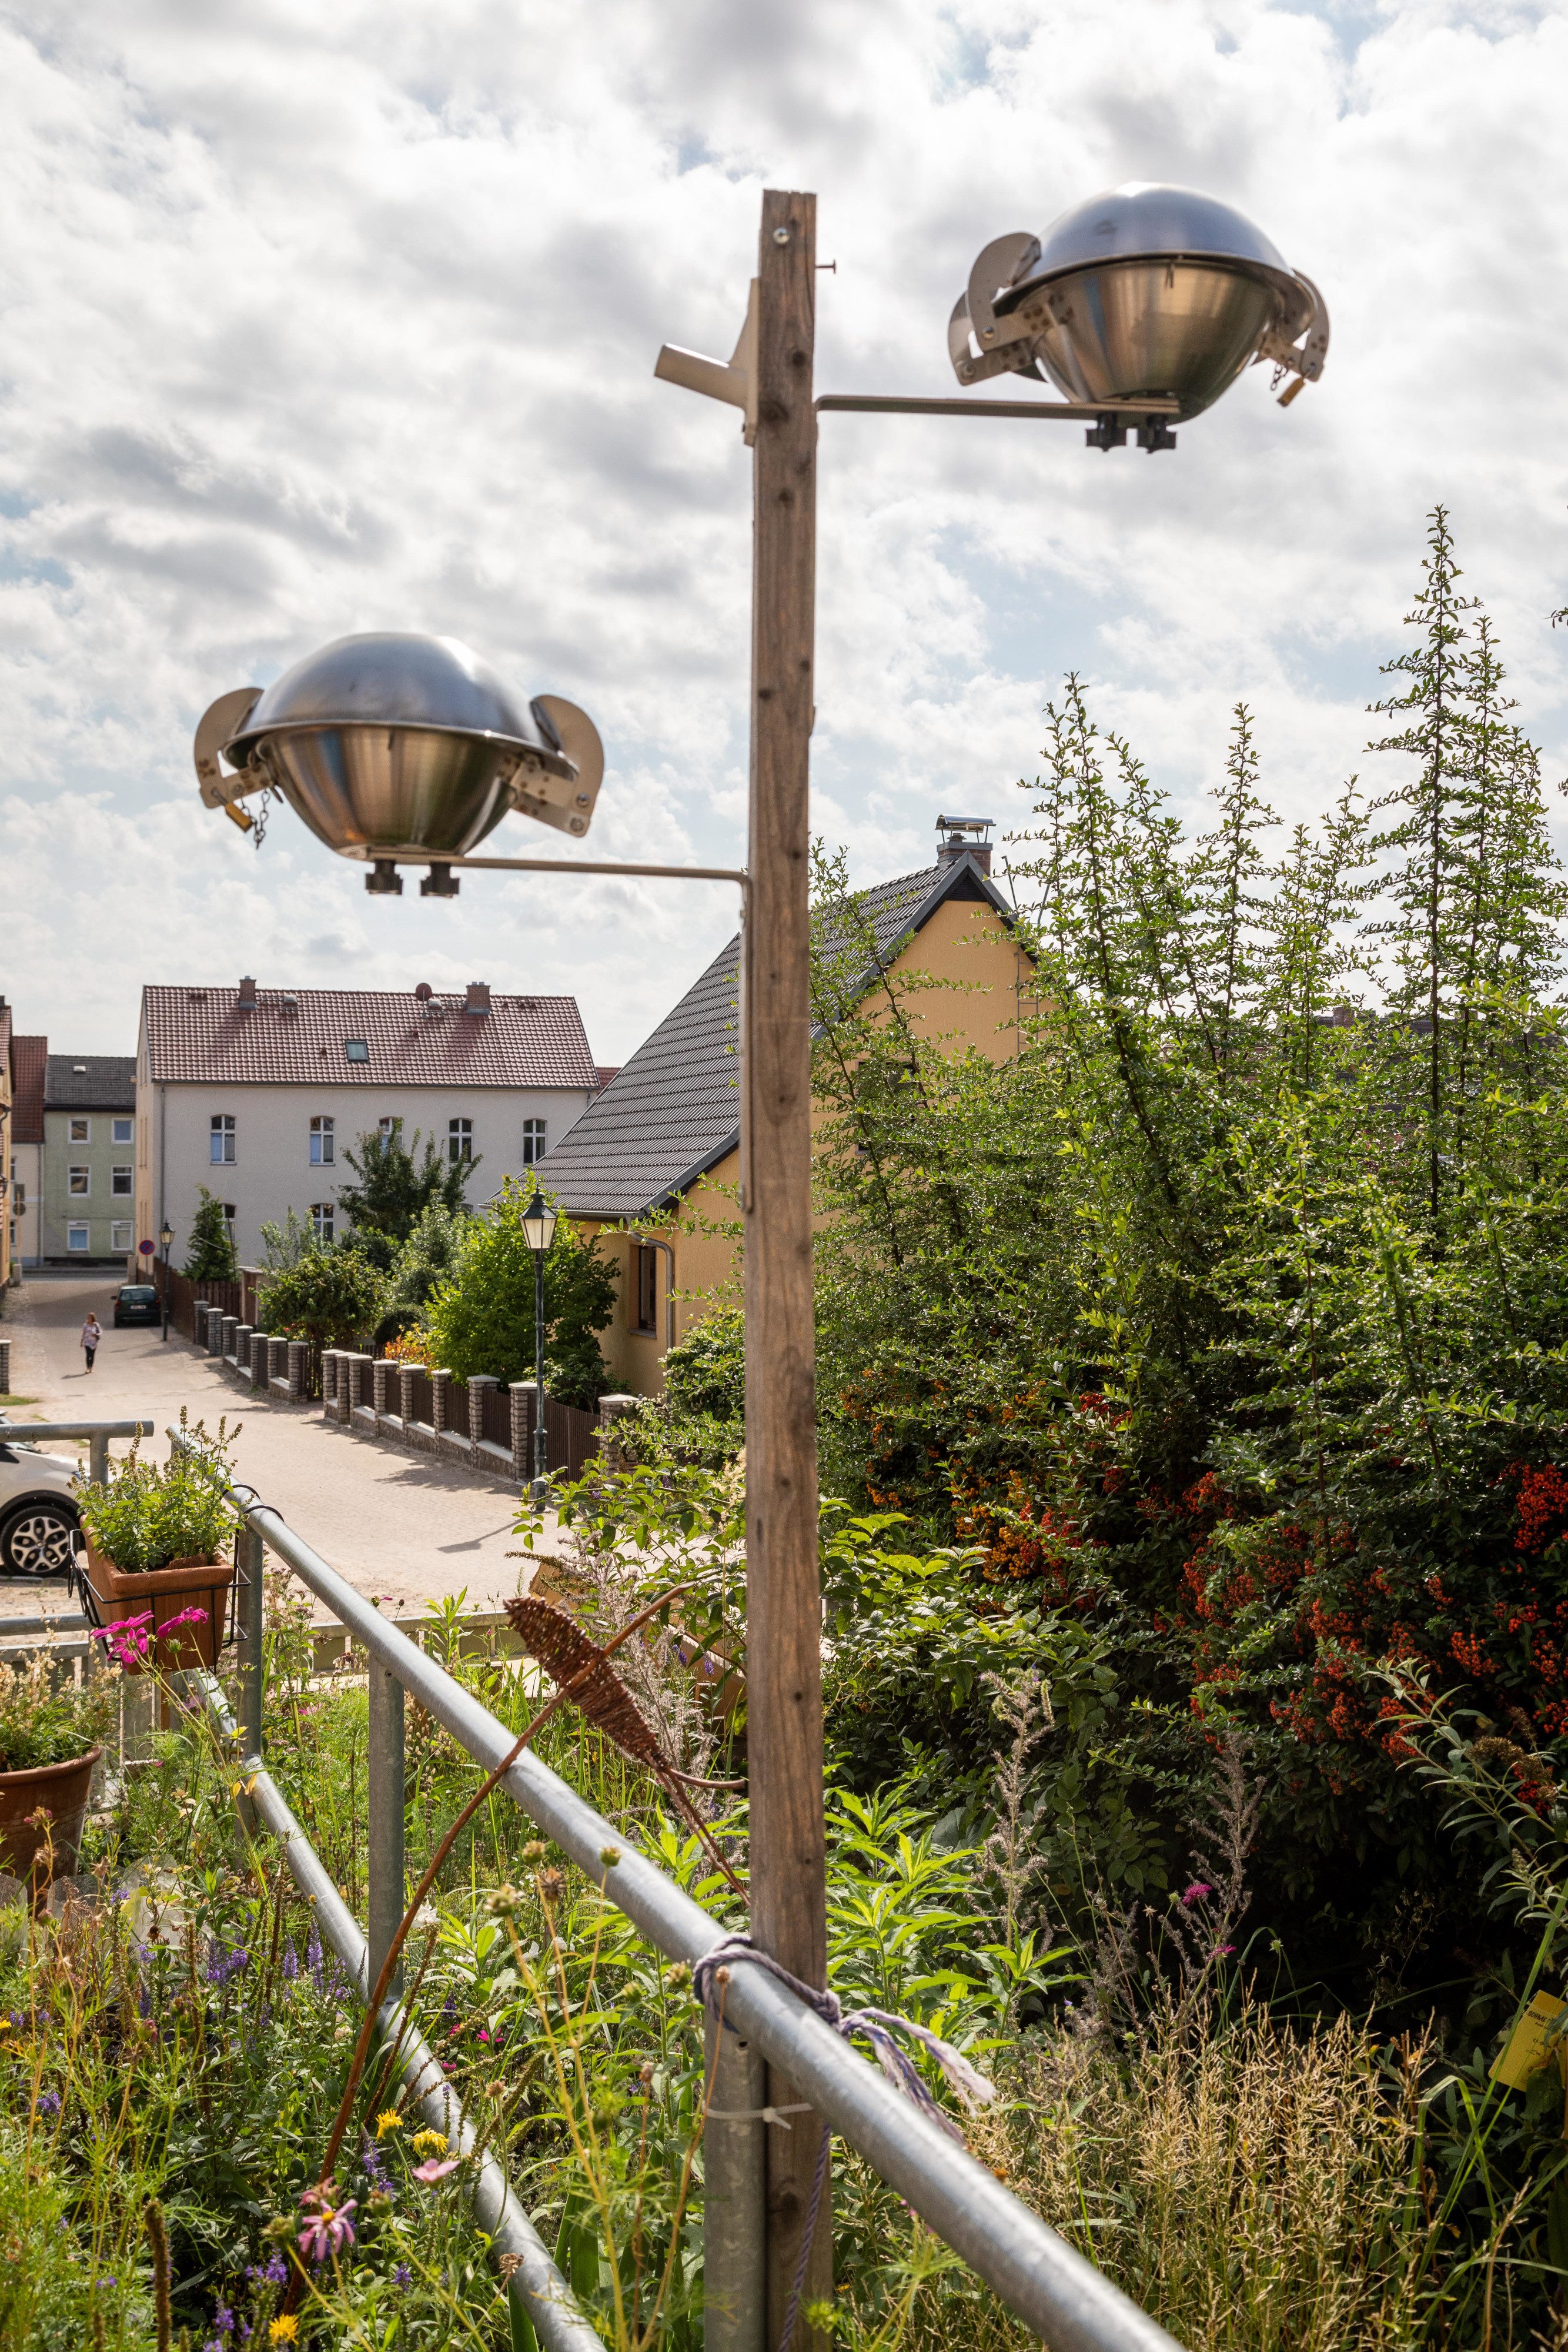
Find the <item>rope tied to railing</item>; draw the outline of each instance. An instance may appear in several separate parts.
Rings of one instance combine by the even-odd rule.
[[[797,1978],[743,1933],[728,1935],[696,1961],[693,1969],[693,1988],[721,2030],[738,2031],[727,2018],[722,1995],[735,1964],[758,1967],[792,1992],[838,2035],[848,2042],[858,2034],[870,2042],[880,2068],[894,2087],[961,2147],[964,2134],[931,2095],[912,2059],[893,2036],[907,2034],[929,2053],[964,2105],[971,2110],[988,2104],[996,2095],[995,2086],[956,2047],[915,2020],[872,2006],[847,2012],[831,1988],[814,1988]],[[827,2178],[831,2132],[824,2120],[807,2212],[779,2352],[789,2352]],[[808,2110],[793,2105],[785,2110],[769,2106],[724,2116],[724,2120],[757,2119],[788,2127],[786,2116]]]

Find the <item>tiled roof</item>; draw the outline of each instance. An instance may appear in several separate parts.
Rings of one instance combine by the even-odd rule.
[[[44,1128],[45,1074],[47,1053],[47,1036],[12,1035],[12,1057],[14,1093],[12,1139],[15,1143],[41,1143],[45,1139]]]
[[[738,939],[733,939],[541,1163],[540,1172],[568,1213],[612,1219],[649,1213],[669,1202],[737,1143]],[[968,855],[880,886],[861,896],[861,909],[872,926],[880,955],[888,956],[949,898],[988,901],[1006,917],[1012,910],[974,859]]]
[[[598,1077],[575,998],[557,995],[494,995],[485,1014],[465,1011],[461,999],[436,995],[424,1003],[412,992],[262,989],[254,1007],[241,1012],[237,987],[145,986],[142,1013],[152,1083],[319,1083],[329,1076],[332,1085],[559,1087],[591,1092]],[[369,1058],[349,1060],[345,1048],[349,1040],[364,1041]]]
[[[73,1055],[55,1054],[46,1055],[43,1105],[47,1108],[88,1108],[131,1111],[135,1108],[135,1056]]]

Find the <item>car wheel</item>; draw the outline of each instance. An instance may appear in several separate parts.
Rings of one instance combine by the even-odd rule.
[[[45,1498],[22,1505],[0,1525],[0,1564],[8,1576],[37,1577],[65,1574],[72,1561],[72,1538],[78,1523],[75,1515],[65,1503]]]

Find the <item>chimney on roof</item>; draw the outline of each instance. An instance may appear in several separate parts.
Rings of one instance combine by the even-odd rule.
[[[491,1009],[491,992],[489,984],[482,982],[472,982],[467,984],[465,1009],[466,1013],[479,1015],[487,1014]]]
[[[257,983],[253,976],[243,976],[239,984],[237,1009],[246,1011],[257,1009],[258,1004]]]
[[[988,837],[995,820],[977,817],[951,817],[939,814],[936,824],[939,838],[937,856],[937,866],[946,868],[967,854],[972,857],[981,872],[988,876],[991,870],[992,845]]]

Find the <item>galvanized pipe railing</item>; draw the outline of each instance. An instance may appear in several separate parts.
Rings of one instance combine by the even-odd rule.
[[[107,1475],[109,1441],[115,1437],[140,1437],[153,1434],[154,1423],[150,1419],[111,1422],[64,1422],[35,1424],[0,1423],[0,1444],[13,1441],[34,1445],[40,1441],[87,1437],[89,1446],[89,1475],[94,1483],[102,1483]]]
[[[727,2033],[708,2038],[717,2065],[705,2155],[705,2339],[709,2352],[764,2352],[763,2060],[796,2084],[827,2125],[857,2151],[1055,2352],[1176,2352],[1175,2339],[915,2108],[799,1997],[763,1971],[740,1963],[731,1970],[726,2000]],[[392,1795],[403,1788],[402,1706],[390,1704],[386,1685],[413,1693],[480,1765],[493,1771],[511,1750],[516,1736],[331,1568],[251,1489],[230,1489],[245,1526],[246,1630],[244,1717],[247,1744],[261,1724],[260,1555],[264,1545],[287,1564],[363,1646],[381,1682],[372,1687],[368,1782],[383,1786],[367,1847],[371,1926],[382,1953],[403,1906],[402,1812]],[[548,1836],[603,1889],[650,1942],[672,1959],[694,1963],[720,1940],[709,1915],[531,1752],[525,1751],[499,1783]],[[246,1776],[262,1769],[258,1738],[244,1763]]]

